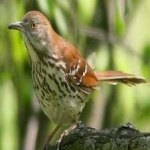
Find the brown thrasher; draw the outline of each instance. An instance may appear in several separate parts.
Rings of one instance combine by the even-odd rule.
[[[56,33],[53,29],[50,23],[46,17],[41,13],[37,11],[30,11],[23,17],[22,21],[10,24],[8,28],[17,30],[21,31],[26,46],[30,57],[32,69],[32,75],[34,87],[39,103],[42,109],[49,119],[53,121],[57,126],[54,132],[55,133],[61,125],[71,125],[76,123],[81,113],[84,106],[87,101],[86,96],[89,94],[103,81],[110,83],[117,83],[119,82],[128,85],[132,85],[146,82],[145,79],[140,77],[135,77],[134,75],[115,71],[97,72],[93,71],[86,61],[81,55],[77,49],[70,43]]]

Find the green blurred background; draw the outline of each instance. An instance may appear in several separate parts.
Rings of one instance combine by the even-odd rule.
[[[34,93],[33,88],[30,70],[31,70],[28,55],[20,34],[16,31],[9,31],[7,28],[8,24],[21,19],[28,10],[38,10],[45,14],[50,19],[53,26],[56,31],[71,42],[78,48],[85,58],[88,58],[93,63],[96,70],[118,70],[146,77],[148,80],[150,75],[150,0],[90,0],[29,0],[24,1],[18,0],[0,0],[0,79],[0,150],[41,150],[45,140],[50,131],[55,125],[51,123],[40,109]],[[145,84],[134,87],[129,87],[122,85],[113,86],[104,84],[102,84],[99,89],[92,94],[80,119],[87,125],[99,129],[107,128],[130,122],[141,131],[150,132],[150,91],[149,84]]]

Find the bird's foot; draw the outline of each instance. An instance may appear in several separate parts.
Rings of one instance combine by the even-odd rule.
[[[57,142],[57,150],[59,150],[60,146],[61,143],[63,138],[69,134],[70,132],[71,131],[76,128],[78,124],[74,124],[72,125],[66,130],[64,130],[59,139]]]
[[[57,142],[57,150],[59,150],[62,139],[69,134],[68,130],[64,130],[64,131],[61,135],[58,141]]]

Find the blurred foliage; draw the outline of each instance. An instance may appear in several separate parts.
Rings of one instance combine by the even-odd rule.
[[[34,0],[30,1],[10,0],[0,0],[0,12],[1,16],[0,27],[0,108],[0,150],[7,150],[9,149],[14,150],[40,150],[49,132],[54,126],[42,112],[41,112],[36,100],[33,89],[30,70],[31,70],[27,52],[19,32],[9,31],[7,28],[8,24],[14,21],[21,19],[26,12],[30,10],[38,10],[42,12],[50,19],[51,23],[56,31],[75,45],[85,57],[93,56],[95,58],[91,58],[96,70],[118,70],[144,76],[149,80],[150,72],[150,19],[150,0],[126,0],[122,1],[118,0],[111,0],[107,1],[103,0],[95,0],[91,1],[81,0]],[[90,100],[87,104],[81,117],[81,120],[88,125],[99,129],[113,126],[129,122],[132,122],[136,127],[142,131],[150,131],[150,91],[149,84],[145,84],[135,87],[128,87],[121,85],[113,86],[102,84],[99,90],[95,91],[89,98]]]

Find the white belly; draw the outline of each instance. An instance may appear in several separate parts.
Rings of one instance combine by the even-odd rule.
[[[54,123],[59,124],[72,124],[72,123],[77,121],[80,113],[82,110],[84,106],[86,101],[84,99],[85,95],[86,94],[82,92],[77,88],[71,89],[73,88],[69,85],[71,84],[66,81],[63,71],[57,70],[55,67],[51,68],[48,66],[44,66],[44,68],[41,67],[41,65],[38,65],[38,68],[31,68],[36,72],[33,76],[35,91],[41,107],[44,112]],[[46,72],[42,71],[46,69]],[[63,83],[63,84],[60,83],[64,82]]]

